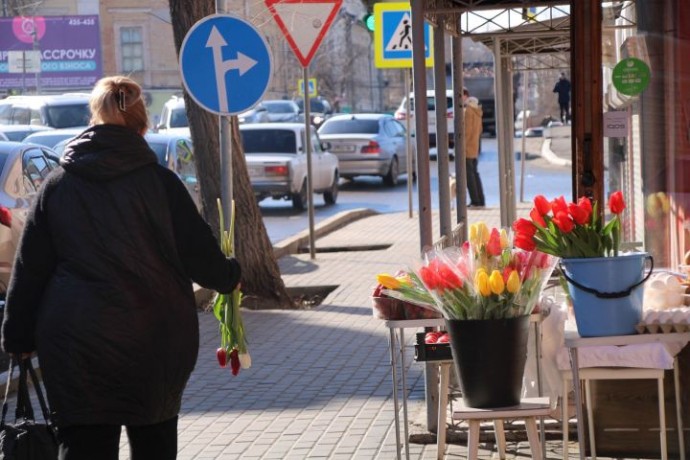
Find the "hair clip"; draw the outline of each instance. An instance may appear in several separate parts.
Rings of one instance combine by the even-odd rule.
[[[126,112],[126,110],[125,93],[123,89],[119,89],[118,92],[116,99],[117,99],[118,105],[119,110],[123,112]]]

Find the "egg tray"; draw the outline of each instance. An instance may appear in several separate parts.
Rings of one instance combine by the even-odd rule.
[[[646,323],[642,322],[637,325],[636,329],[639,334],[673,333],[678,332],[686,332],[690,331],[690,324],[684,323]]]

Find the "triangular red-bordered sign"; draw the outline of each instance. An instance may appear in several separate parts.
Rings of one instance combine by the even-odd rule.
[[[339,11],[343,0],[264,0],[266,4],[297,58],[304,67],[308,66],[330,26]]]

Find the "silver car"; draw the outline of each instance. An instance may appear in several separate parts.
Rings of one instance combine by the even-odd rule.
[[[338,157],[341,177],[351,179],[358,176],[369,175],[382,177],[385,184],[389,186],[398,185],[399,175],[407,173],[406,138],[405,127],[391,116],[386,114],[345,114],[334,116],[326,120],[318,131],[321,140],[330,143],[330,151]],[[411,150],[412,160],[416,157],[413,144]]]
[[[0,293],[6,292],[18,242],[24,226],[28,211],[38,189],[51,171],[58,167],[57,158],[51,150],[43,146],[9,141],[0,141]]]

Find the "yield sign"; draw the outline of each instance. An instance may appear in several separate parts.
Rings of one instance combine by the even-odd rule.
[[[266,4],[293,51],[303,67],[307,67],[340,9],[343,0],[264,0]]]

